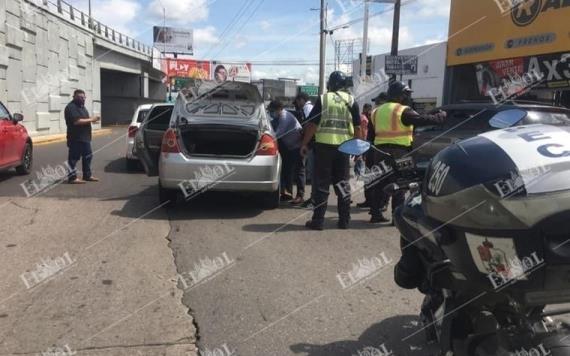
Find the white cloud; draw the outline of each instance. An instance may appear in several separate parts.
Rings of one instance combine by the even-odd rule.
[[[234,48],[239,49],[240,49],[246,46],[249,42],[248,38],[244,36],[239,35],[237,36],[236,36],[233,42],[233,44]]]
[[[153,0],[149,5],[149,9],[152,16],[161,20],[163,19],[163,9],[166,10],[165,14],[167,22],[173,22],[181,24],[189,23],[208,19],[209,11],[207,0]]]
[[[194,30],[194,41],[197,46],[204,45],[211,45],[216,44],[220,42],[220,40],[216,33],[216,30],[214,26],[208,26],[204,28],[198,28]]]
[[[264,20],[262,21],[261,21],[259,26],[260,26],[261,29],[265,31],[269,29],[271,27],[271,23],[269,21],[265,20]]]
[[[136,37],[138,35],[132,30],[133,21],[138,18],[141,6],[136,0],[95,0],[92,5],[92,13],[94,18],[113,29],[130,36]],[[82,1],[74,5],[81,10],[86,13],[88,12],[88,1]]]
[[[418,5],[419,11],[416,16],[427,17],[449,17],[450,13],[450,0],[418,0]]]

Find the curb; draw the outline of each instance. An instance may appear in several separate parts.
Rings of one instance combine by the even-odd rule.
[[[58,134],[56,135],[41,136],[31,137],[33,145],[35,146],[61,142],[65,142],[67,138],[65,134]],[[112,133],[112,129],[99,129],[92,132],[92,137],[104,136]]]

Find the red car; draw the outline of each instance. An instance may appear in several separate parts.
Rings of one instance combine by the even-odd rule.
[[[19,123],[24,117],[20,114],[15,114],[11,115],[4,105],[0,101],[0,170],[15,168],[17,173],[22,175],[29,174],[31,170],[33,154],[32,141],[27,132],[26,128]]]

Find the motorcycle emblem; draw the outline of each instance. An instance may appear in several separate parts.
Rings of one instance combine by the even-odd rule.
[[[481,244],[477,248],[480,258],[487,270],[487,273],[495,273],[500,274],[505,276],[509,276],[510,271],[509,270],[508,262],[506,253],[502,250],[494,247],[494,244],[487,239]]]
[[[511,17],[515,25],[522,27],[529,25],[537,18],[542,8],[542,0],[519,0],[517,4],[511,9]]]

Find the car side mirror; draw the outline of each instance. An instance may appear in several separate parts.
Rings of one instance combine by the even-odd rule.
[[[20,122],[24,120],[24,116],[23,115],[19,113],[16,113],[12,115],[12,120],[15,122]]]

